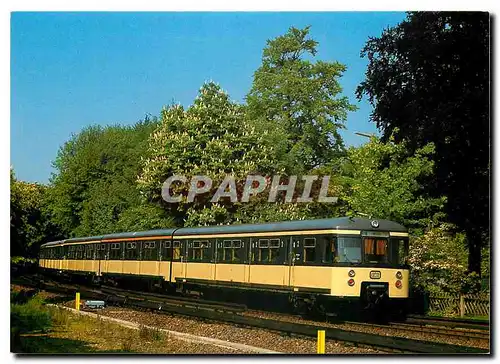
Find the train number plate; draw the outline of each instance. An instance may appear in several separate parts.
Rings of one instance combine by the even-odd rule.
[[[379,271],[370,271],[370,278],[373,279],[380,279],[381,277],[381,272]]]

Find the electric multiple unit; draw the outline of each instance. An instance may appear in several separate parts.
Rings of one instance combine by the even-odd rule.
[[[73,275],[87,275],[94,280],[103,281],[136,278],[152,282],[164,289],[197,289],[202,291],[210,288],[283,293],[288,295],[291,301],[298,310],[319,307],[326,312],[335,311],[340,302],[361,302],[363,307],[373,307],[382,303],[404,309],[409,293],[409,268],[406,264],[408,252],[408,233],[405,227],[392,221],[343,217],[337,218],[271,223],[157,230],[68,239],[45,244],[41,247],[39,265],[44,268]]]

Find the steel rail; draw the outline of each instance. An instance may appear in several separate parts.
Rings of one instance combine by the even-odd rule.
[[[326,339],[351,343],[356,345],[375,348],[387,351],[407,353],[440,354],[465,353],[473,354],[488,353],[488,350],[472,347],[395,337],[391,337],[374,334],[339,329],[325,326],[293,323],[277,320],[259,318],[226,312],[215,309],[213,310],[185,305],[177,305],[159,300],[149,300],[142,297],[140,299],[126,296],[110,295],[104,292],[79,286],[71,288],[59,286],[45,285],[44,289],[61,293],[74,293],[77,289],[81,294],[83,298],[104,298],[108,304],[120,306],[127,306],[193,317],[274,331],[291,335],[310,337],[316,337],[318,330],[326,330]]]

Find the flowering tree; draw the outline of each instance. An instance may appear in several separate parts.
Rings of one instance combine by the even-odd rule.
[[[240,191],[248,174],[265,174],[273,172],[272,147],[263,142],[263,136],[244,120],[243,107],[230,100],[228,95],[216,83],[210,82],[204,84],[200,89],[199,94],[192,105],[186,110],[180,105],[173,105],[161,111],[160,124],[150,137],[147,154],[142,163],[142,170],[137,180],[140,189],[144,196],[154,201],[161,201],[163,183],[170,175],[184,175],[188,181],[194,176],[202,175],[209,176],[216,186],[228,175],[232,175],[237,181],[243,181],[236,186]],[[189,224],[209,224],[230,222],[232,218],[230,212],[236,209],[237,205],[223,199],[219,204],[211,204],[212,194],[198,195],[191,203],[184,197],[180,202],[166,206],[178,219],[180,224],[186,217]],[[185,184],[172,186],[172,195],[187,196],[190,184]]]
[[[467,272],[468,252],[466,246],[466,239],[465,234],[453,232],[453,226],[450,224],[443,223],[427,230],[422,236],[414,238],[410,240],[410,252],[409,263],[412,269],[412,283],[414,287],[426,290],[431,293],[438,293],[447,292],[455,294],[459,292],[466,293],[476,292],[479,288],[479,278],[477,274]]]

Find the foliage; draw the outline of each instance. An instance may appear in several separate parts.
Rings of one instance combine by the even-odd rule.
[[[33,332],[36,331],[46,331],[50,328],[52,324],[50,315],[46,308],[42,305],[44,301],[38,295],[21,304],[11,304],[11,334],[15,340],[20,334]]]
[[[490,166],[489,103],[489,14],[484,12],[413,12],[408,14],[406,20],[394,27],[386,29],[380,37],[368,39],[361,56],[368,57],[369,63],[365,79],[358,88],[357,93],[359,98],[366,94],[374,108],[371,118],[383,132],[385,141],[395,132],[395,142],[405,140],[408,150],[412,152],[432,142],[436,151],[433,158],[436,164],[435,173],[428,178],[424,187],[436,197],[444,195],[448,198],[444,209],[449,219],[458,229],[466,232],[469,253],[468,270],[480,273],[481,245],[489,240],[489,170]]]
[[[158,206],[153,204],[142,203],[141,205],[130,207],[121,214],[119,219],[115,228],[116,231],[141,231],[155,229],[162,229],[176,227],[175,222],[173,218],[167,215],[165,210]]]
[[[57,171],[51,179],[53,187],[49,196],[50,201],[49,205],[54,220],[62,229],[66,237],[95,235],[116,232],[118,226],[127,230],[136,226],[148,226],[140,215],[132,219],[130,209],[140,209],[147,210],[149,214],[146,220],[157,219],[157,223],[166,217],[162,213],[146,203],[141,197],[135,185],[135,180],[140,168],[139,162],[147,147],[147,139],[157,125],[154,119],[148,118],[131,126],[92,126],[84,129],[61,147],[54,165]],[[155,211],[159,213],[156,217],[150,214]]]
[[[417,234],[440,217],[439,212],[445,200],[443,197],[433,198],[427,196],[419,181],[433,173],[434,164],[431,158],[434,153],[433,145],[429,144],[415,151],[413,155],[407,156],[405,141],[396,144],[391,141],[384,143],[373,136],[369,142],[357,148],[353,147],[349,148],[343,166],[343,190],[341,194],[343,200],[347,202],[350,215],[365,215],[397,221],[413,229]]]
[[[49,187],[40,184],[18,181],[15,177],[13,169],[11,167],[10,176],[10,214],[11,256],[19,256],[32,257],[36,256],[39,245],[49,239],[55,240],[60,234],[55,225],[51,222],[48,214],[46,210],[45,198]]]
[[[452,225],[443,223],[427,230],[424,235],[410,239],[410,252],[409,263],[412,269],[412,284],[415,288],[419,288],[435,294],[444,292],[455,294],[459,292],[466,293],[475,293],[479,288],[479,278],[477,274],[467,272],[467,259],[466,238],[463,233],[454,233]]]
[[[186,197],[192,175],[206,175],[212,179],[215,189],[227,174],[233,175],[236,179],[245,181],[247,174],[258,172],[267,173],[273,169],[273,162],[270,158],[272,147],[264,144],[260,134],[243,119],[243,108],[230,100],[228,95],[214,82],[203,84],[193,104],[186,111],[182,106],[173,105],[162,111],[159,126],[150,137],[147,155],[143,160],[141,173],[138,178],[139,187],[144,195],[154,201],[160,201],[163,182],[171,175],[181,175],[187,178],[188,183],[173,187],[172,195],[182,195]],[[234,209],[236,206],[221,199],[220,208],[211,205],[210,199],[213,194],[198,196],[193,202],[189,202],[184,198],[180,203],[166,205],[171,212],[176,214],[178,223],[188,216],[190,221],[202,221],[211,224],[225,222],[228,209]],[[193,217],[205,208],[213,211],[224,209],[216,213],[202,212],[207,216]]]
[[[354,111],[355,107],[348,102],[348,98],[341,95],[342,89],[338,80],[347,68],[338,62],[312,61],[307,58],[314,58],[317,53],[318,42],[309,38],[309,27],[302,29],[291,27],[286,34],[268,41],[263,51],[262,64],[255,73],[252,87],[247,96],[247,117],[261,126],[266,126],[272,140],[277,142],[275,151],[279,165],[286,167],[286,171],[292,174],[303,174],[315,167],[325,164],[343,153],[343,142],[338,132],[346,120],[348,111]]]

